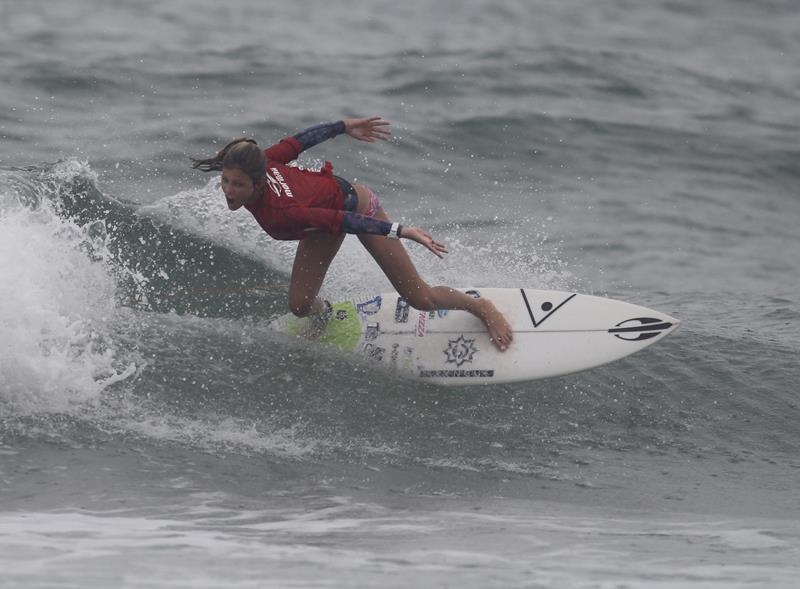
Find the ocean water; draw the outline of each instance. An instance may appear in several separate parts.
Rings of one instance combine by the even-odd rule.
[[[182,0],[54,3],[3,0],[0,11],[0,587],[256,587],[665,588],[798,587],[800,547],[800,293],[800,6],[789,0],[530,1],[217,2]],[[394,123],[391,142],[368,145],[341,136],[302,155],[301,164],[313,168],[329,158],[339,174],[373,186],[393,218],[427,228],[452,249],[445,261],[410,247],[424,277],[437,283],[566,289],[618,298],[664,311],[682,320],[679,332],[621,362],[566,377],[504,386],[440,388],[371,372],[368,367],[270,331],[266,323],[284,310],[294,244],[271,241],[247,213],[226,211],[217,178],[188,169],[189,157],[210,154],[235,135],[253,134],[263,145],[317,122],[378,114]],[[355,239],[347,239],[323,287],[329,298],[389,284]]]

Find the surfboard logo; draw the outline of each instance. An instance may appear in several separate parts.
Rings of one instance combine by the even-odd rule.
[[[671,328],[674,324],[655,318],[634,318],[618,323],[614,328],[609,329],[609,333],[620,339],[627,341],[641,341],[653,338],[659,335],[663,332]]]
[[[475,354],[479,351],[475,345],[475,339],[468,339],[461,335],[456,339],[448,341],[448,347],[444,352],[446,356],[446,363],[451,364],[455,363],[458,368],[468,362],[472,362]]]
[[[395,311],[394,319],[396,323],[406,323],[409,318],[410,307],[408,303],[404,298],[400,297],[397,301]]]
[[[416,335],[418,337],[424,337],[426,333],[427,313],[420,311],[418,319]]]
[[[576,294],[571,294],[562,300],[560,299],[550,299],[539,302],[530,301],[524,289],[519,289],[534,328],[538,328],[543,322],[566,304],[576,296]]]
[[[366,343],[363,347],[363,353],[371,360],[378,362],[382,362],[384,357],[385,352],[385,348],[377,346],[371,343]]]
[[[376,322],[377,323],[371,323],[367,324],[365,335],[365,340],[369,341],[377,339],[380,333],[380,324]]]
[[[357,312],[361,315],[372,315],[377,313],[381,310],[382,299],[381,295],[377,295],[370,300],[356,304],[356,308]]]

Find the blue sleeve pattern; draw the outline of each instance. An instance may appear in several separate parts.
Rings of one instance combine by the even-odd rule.
[[[300,143],[304,151],[324,141],[332,138],[345,132],[345,124],[343,120],[332,123],[325,123],[313,126],[298,133],[294,136]]]
[[[367,234],[388,235],[392,227],[391,223],[373,217],[369,217],[348,211],[344,211],[344,216],[341,223],[341,230],[346,233],[355,234]]]

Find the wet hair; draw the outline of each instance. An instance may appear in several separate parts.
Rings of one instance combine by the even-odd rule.
[[[251,178],[254,183],[265,176],[266,161],[264,153],[258,146],[256,141],[245,136],[232,141],[222,148],[214,157],[203,159],[192,159],[192,168],[205,172],[214,171],[220,171],[224,168],[239,168]]]

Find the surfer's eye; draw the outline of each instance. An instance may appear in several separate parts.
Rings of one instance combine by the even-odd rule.
[[[231,180],[224,176],[222,176],[221,180],[221,184],[224,185],[229,185],[235,188],[240,188],[244,186],[244,182],[243,182],[239,180]]]

